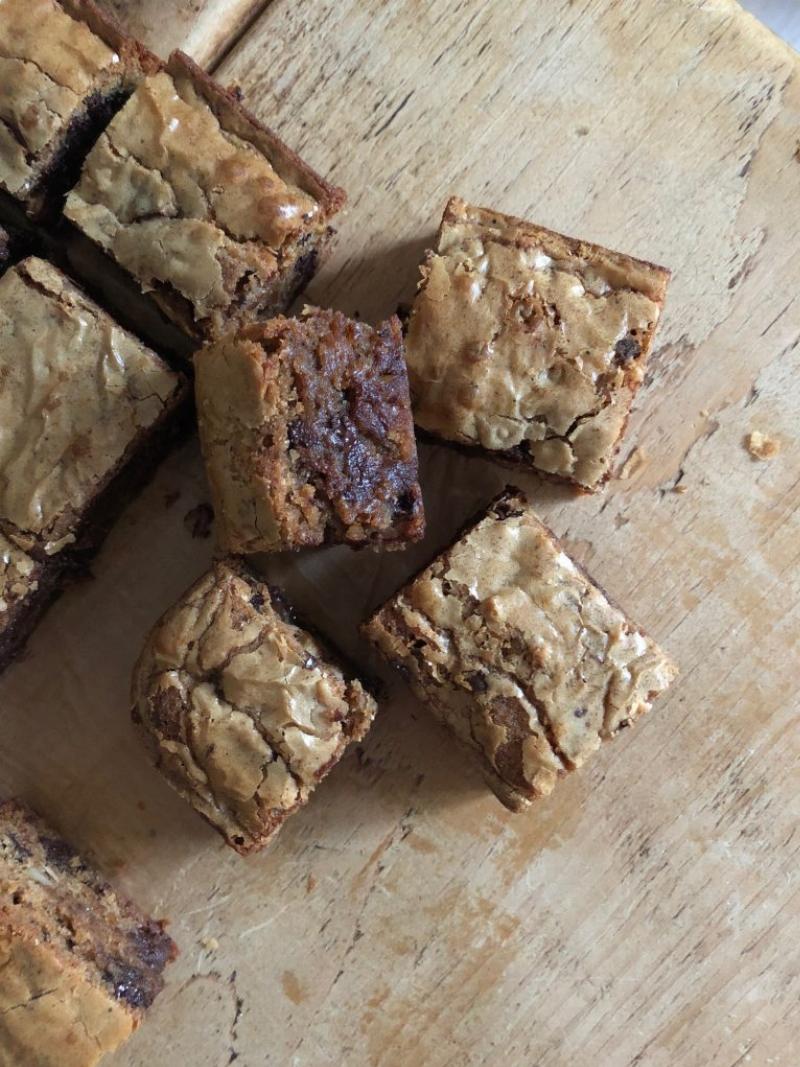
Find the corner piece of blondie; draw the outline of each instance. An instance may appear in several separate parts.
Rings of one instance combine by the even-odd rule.
[[[392,318],[375,328],[349,319],[339,312],[308,308],[299,319],[279,318],[246,327],[195,354],[198,424],[215,508],[218,541],[225,551],[249,553],[341,543],[354,547],[401,548],[424,535],[424,512],[418,477],[417,453],[399,320]]]
[[[426,259],[407,331],[407,362],[416,424],[433,435],[572,483],[582,490],[596,490],[608,479],[634,397],[641,383],[670,275],[668,270],[488,209],[474,206],[454,196],[446,206],[435,249]]]
[[[328,184],[243,106],[238,96],[220,86],[186,56],[176,51],[163,69],[143,80],[99,138],[86,159],[79,182],[68,195],[64,214],[83,234],[127,271],[144,291],[150,293],[163,312],[191,338],[211,339],[252,319],[282,312],[313,274],[333,234],[329,222],[345,203],[344,191]]]
[[[404,676],[437,718],[479,756],[488,784],[507,807],[520,811],[536,797],[550,794],[558,777],[582,765],[601,744],[635,722],[678,674],[673,662],[638,628],[563,551],[552,532],[538,519],[521,491],[509,486],[462,535],[364,624],[364,633]]]
[[[158,622],[148,639],[134,672],[132,688],[133,717],[157,766],[169,782],[225,839],[232,848],[244,855],[262,848],[277,834],[287,817],[307,802],[314,789],[342,757],[347,746],[365,735],[377,710],[374,699],[321,642],[295,623],[279,592],[255,578],[239,561],[219,560]]]
[[[115,1050],[136,1029],[163,985],[163,971],[178,951],[160,923],[147,917],[130,901],[119,894],[61,838],[23,804],[12,800],[0,804],[0,1067],[93,1067],[105,1053]]]

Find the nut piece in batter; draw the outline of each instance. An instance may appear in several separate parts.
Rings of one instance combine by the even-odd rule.
[[[745,437],[745,446],[752,457],[759,460],[768,461],[773,459],[780,454],[781,448],[781,442],[776,438],[768,434],[758,431],[752,431]]]
[[[246,327],[195,354],[197,404],[200,435],[214,502],[219,543],[226,552],[247,553],[292,549],[339,541],[357,547],[401,548],[424,535],[424,513],[418,477],[417,455],[400,326],[396,317],[373,329],[338,312],[308,308],[300,319],[279,318]]]
[[[2,0],[0,7],[0,188],[22,202],[31,214],[37,214],[74,180],[76,164],[105,124],[146,71],[157,69],[159,61],[110,22],[90,0]]]
[[[306,803],[315,787],[341,758],[347,745],[364,737],[376,712],[376,703],[359,681],[347,673],[320,641],[294,623],[279,593],[256,579],[236,560],[219,561],[165,614],[153,630],[135,668],[132,688],[133,716],[158,767],[170,783],[241,855],[256,851],[271,841],[289,815]]]
[[[0,1067],[91,1067],[129,1037],[163,987],[163,971],[178,951],[160,923],[149,918],[113,888],[41,819],[16,800],[0,803]]]
[[[520,811],[536,797],[550,794],[559,776],[581,766],[600,745],[637,720],[678,673],[670,659],[614,605],[561,548],[550,530],[539,521],[521,491],[510,486],[452,546],[404,587],[364,625],[364,633],[400,671],[437,718],[479,756],[488,784],[507,807]]]
[[[408,326],[407,357],[415,421],[425,432],[573,483],[582,490],[596,490],[608,479],[636,391],[644,379],[645,365],[665,296],[670,271],[588,243],[569,238],[516,218],[470,205],[454,196],[446,206],[435,250],[427,257]]]
[[[65,214],[80,230],[131,275],[143,290],[151,293],[163,312],[192,338],[212,338],[244,322],[283,311],[310,278],[331,237],[330,220],[344,204],[344,192],[324,182],[274,134],[243,108],[238,97],[215,83],[185,55],[175,52],[164,69],[143,80],[98,140],[85,161],[79,182],[67,197]]]

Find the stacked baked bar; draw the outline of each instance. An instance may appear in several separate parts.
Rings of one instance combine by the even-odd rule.
[[[147,477],[178,427],[177,415],[188,403],[188,383],[132,335],[121,328],[60,271],[42,259],[28,258],[0,277],[0,572],[0,670],[17,652],[43,610],[71,571],[84,567],[133,489]]]
[[[71,185],[64,212],[80,233],[119,265],[191,339],[208,339],[252,318],[283,312],[313,274],[334,233],[329,223],[345,202],[343,191],[330,185],[244,108],[239,95],[223,89],[179,51],[164,63],[102,15],[90,0],[3,0],[0,17],[0,188],[33,215],[52,214]]]
[[[83,165],[79,182],[66,199],[66,217],[131,275],[141,288],[151,293],[165,314],[191,337],[209,339],[252,319],[282,312],[311,277],[333,234],[329,222],[344,203],[344,192],[329,185],[242,106],[239,97],[217,85],[185,55],[176,52],[163,68],[145,78],[99,138]]]
[[[0,12],[0,188],[23,205],[30,214],[37,215],[55,206],[58,198],[68,188],[82,157],[102,128],[142,76],[158,67],[158,60],[109,21],[90,0],[3,0]]]

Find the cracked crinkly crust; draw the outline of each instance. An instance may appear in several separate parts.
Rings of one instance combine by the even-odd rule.
[[[182,379],[130,334],[119,327],[60,272],[41,259],[29,258],[0,278],[0,523],[6,535],[22,548],[52,555],[74,541],[82,513],[144,434],[160,420],[182,388]]]
[[[365,626],[365,633],[407,677],[422,700],[466,744],[481,755],[488,782],[506,806],[519,810],[535,797],[550,793],[559,775],[581,765],[601,744],[635,721],[678,673],[670,659],[613,604],[561,549],[551,532],[538,520],[522,493],[510,489],[495,501],[478,523],[385,605]]]
[[[401,547],[424,536],[424,516],[400,325],[395,317],[374,329],[336,312],[308,309],[301,319],[280,318],[248,327],[195,355],[197,405],[201,440],[213,494],[219,542],[226,551],[248,553],[342,542],[355,546]]]
[[[164,777],[243,855],[264,846],[281,826],[286,817],[307,801],[315,786],[340,759],[348,743],[364,736],[377,709],[374,701],[357,679],[349,678],[314,637],[290,621],[286,609],[270,589],[233,562],[219,562],[163,617],[152,633],[135,668],[132,693],[133,714]]]
[[[407,355],[415,420],[421,428],[448,440],[475,447],[568,480],[585,489],[595,489],[607,478],[635,393],[643,379],[645,363],[664,300],[669,271],[452,198],[446,208],[435,252],[428,256],[408,327]]]
[[[162,971],[177,951],[162,927],[121,896],[42,820],[16,801],[0,804],[0,1067],[90,1067],[129,1036],[163,986]]]
[[[293,158],[291,166],[268,155],[225,125],[200,93],[193,70],[174,57],[168,69],[144,80],[100,137],[84,164],[81,180],[68,197],[64,214],[136,278],[145,290],[162,288],[186,302],[195,325],[207,335],[219,335],[241,314],[257,305],[258,293],[291,267],[302,251],[303,241],[326,232],[329,215],[340,205],[342,193],[332,189],[326,203],[297,184],[302,169]]]
[[[25,197],[37,176],[41,158],[64,133],[73,117],[83,106],[88,95],[118,72],[120,57],[83,23],[72,18],[53,0],[3,0],[0,4],[0,185],[14,196]]]

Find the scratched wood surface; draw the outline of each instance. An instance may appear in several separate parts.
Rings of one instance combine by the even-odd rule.
[[[165,57],[175,48],[179,48],[191,55],[199,63],[210,69],[247,29],[249,25],[268,4],[270,0],[97,0],[101,6],[109,11],[134,35],[156,53]]]
[[[682,665],[682,678],[653,714],[527,814],[510,816],[483,788],[478,775],[397,682],[390,682],[379,721],[361,749],[343,762],[268,853],[245,861],[232,855],[147,766],[127,719],[127,676],[147,627],[209,561],[212,543],[192,537],[183,516],[206,498],[202,471],[192,442],[171,458],[116,528],[96,567],[96,580],[68,593],[40,628],[26,657],[0,680],[0,786],[23,793],[101,861],[146,906],[167,917],[183,953],[147,1023],[109,1065],[428,1067],[723,1067],[797,1064],[800,1044],[799,756],[796,689],[800,582],[800,402],[800,82],[797,57],[728,0],[551,0],[547,3],[347,0],[275,0],[227,56],[218,74],[243,86],[254,109],[352,197],[335,256],[310,297],[377,320],[413,293],[418,261],[450,191],[670,265],[675,275],[647,386],[639,398],[623,455],[640,450],[603,496],[579,498],[530,478],[519,479],[572,551]],[[425,447],[422,473],[432,532],[424,548],[398,560],[334,550],[269,564],[302,606],[365,663],[369,655],[352,637],[354,622],[509,477],[492,464]],[[770,464],[754,461],[742,445],[752,429],[774,434],[783,450]],[[220,34],[223,3],[208,5],[209,56],[225,51]]]

